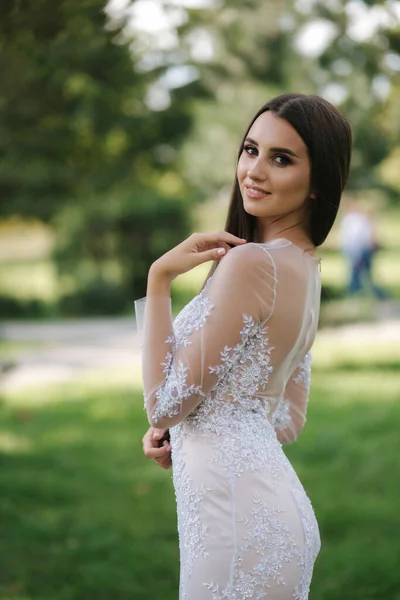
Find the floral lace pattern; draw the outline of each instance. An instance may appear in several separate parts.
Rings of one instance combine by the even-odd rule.
[[[303,359],[299,365],[297,374],[294,378],[294,382],[298,384],[300,383],[304,385],[309,389],[310,385],[311,373],[311,352],[308,352]]]
[[[290,405],[290,400],[283,398],[278,404],[273,414],[273,422],[275,429],[279,430],[283,430],[291,424]]]
[[[178,357],[182,349],[196,350],[192,340],[213,318],[216,309],[207,293],[210,279],[201,293],[192,300],[173,321],[173,329],[165,341],[168,348],[162,365],[166,380],[155,390],[156,403],[152,416],[154,421],[176,417],[187,401],[202,400],[192,405],[191,412],[170,428],[174,485],[176,497],[180,553],[181,559],[180,600],[274,600],[278,598],[307,600],[315,561],[320,547],[318,525],[310,502],[277,437],[277,431],[291,425],[292,398],[270,385],[276,373],[274,363],[278,337],[271,335],[270,320],[259,321],[248,312],[238,311],[235,324],[239,333],[231,344],[218,346],[211,360],[202,365],[211,382],[206,392],[190,371],[188,365]],[[308,353],[299,364],[291,381],[295,388],[309,391],[311,358]],[[273,307],[277,301],[276,291],[272,286]]]
[[[292,485],[292,492],[297,504],[302,520],[304,531],[305,544],[302,552],[300,556],[299,564],[301,568],[301,575],[299,583],[294,592],[294,600],[307,600],[309,592],[314,563],[321,548],[321,543],[316,518],[312,506],[301,485],[297,478]]]
[[[174,338],[167,338],[166,343],[170,343],[172,341],[176,344],[184,346],[190,345],[189,336],[195,331],[199,331],[204,325],[207,318],[211,313],[213,306],[210,302],[208,297],[205,293],[210,284],[212,277],[210,277],[207,282],[201,294],[197,296],[183,308],[181,312],[177,316],[174,321]]]
[[[245,599],[260,600],[264,598],[269,587],[274,583],[278,586],[284,586],[283,568],[285,563],[289,563],[295,559],[299,553],[296,542],[290,531],[281,516],[285,510],[278,505],[270,507],[263,501],[256,490],[253,494],[253,506],[250,515],[238,518],[238,522],[242,522],[247,532],[243,538],[243,543],[238,549],[234,563],[234,575],[231,582],[222,590],[215,583],[204,583],[205,587],[212,593],[212,600],[241,600]],[[245,563],[248,552],[256,556],[255,564],[244,573],[240,567]]]
[[[168,354],[165,365],[165,370],[168,370],[168,377],[164,386],[158,388],[156,392],[157,404],[153,417],[155,424],[162,417],[166,415],[175,416],[179,413],[182,401],[194,395],[204,396],[201,386],[197,386],[193,384],[187,385],[188,370],[187,366],[180,362],[175,367],[168,366],[168,361],[171,361],[171,354]]]

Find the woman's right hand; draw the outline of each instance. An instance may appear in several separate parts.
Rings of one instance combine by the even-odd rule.
[[[150,282],[154,277],[163,279],[170,283],[176,277],[208,261],[215,260],[220,260],[230,249],[230,245],[234,246],[246,244],[246,239],[238,237],[225,231],[220,231],[212,233],[195,233],[178,245],[167,252],[154,262],[151,267],[149,273]]]
[[[168,441],[164,439],[163,445],[158,448],[159,441],[168,430],[166,429],[161,429],[150,427],[142,439],[143,447],[143,451],[146,457],[153,459],[158,465],[165,469],[172,467],[171,451],[171,447]]]

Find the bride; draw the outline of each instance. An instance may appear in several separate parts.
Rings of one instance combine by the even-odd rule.
[[[305,423],[310,381],[310,350],[317,332],[320,302],[319,258],[315,249],[325,241],[335,219],[349,170],[351,151],[351,132],[349,124],[337,109],[320,97],[286,93],[266,103],[252,119],[240,146],[235,180],[225,231],[208,234],[195,234],[159,258],[150,268],[146,298],[135,302],[138,327],[143,330],[142,365],[145,405],[151,427],[143,438],[144,453],[166,468],[172,464],[177,507],[181,562],[179,600],[307,600],[314,564],[320,548],[319,530],[312,506],[293,468],[282,450],[282,443],[294,442]],[[172,321],[169,285],[174,278],[206,261],[215,261],[200,293]]]

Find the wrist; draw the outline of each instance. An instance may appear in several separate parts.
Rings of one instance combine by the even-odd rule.
[[[150,268],[148,276],[147,291],[147,295],[169,295],[171,283],[173,278],[167,273],[155,262]]]

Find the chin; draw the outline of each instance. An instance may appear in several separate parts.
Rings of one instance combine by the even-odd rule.
[[[253,204],[253,203],[246,202],[242,205],[246,213],[252,216],[257,217],[266,217],[271,216],[270,211],[266,210],[266,208],[259,205],[258,206]]]

